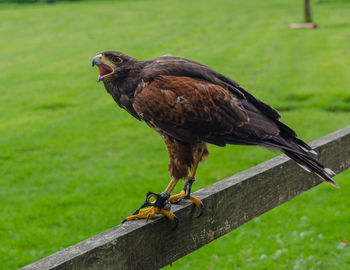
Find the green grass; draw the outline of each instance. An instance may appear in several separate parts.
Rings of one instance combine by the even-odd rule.
[[[284,123],[291,125],[306,142],[320,137],[350,124],[350,33],[349,1],[337,1],[313,4],[313,17],[320,27],[315,30],[289,30],[289,23],[301,21],[301,3],[292,1],[229,0],[213,1],[206,0],[198,1],[149,0],[134,1],[61,3],[52,5],[0,5],[0,235],[0,269],[15,269],[117,225],[142,202],[147,191],[161,192],[170,180],[167,171],[168,158],[163,142],[155,132],[117,107],[102,85],[96,83],[97,70],[90,67],[91,58],[99,52],[108,49],[119,50],[140,59],[148,59],[168,53],[197,60],[233,78],[261,99],[281,110]],[[339,190],[323,184],[245,225],[231,233],[174,263],[171,269],[350,269],[350,247],[342,243],[341,239],[350,240],[350,197],[349,171],[334,178],[343,187]],[[231,146],[226,148],[210,147],[211,158],[199,168],[195,190],[211,184],[221,177],[225,177],[253,166],[276,155],[260,148]]]

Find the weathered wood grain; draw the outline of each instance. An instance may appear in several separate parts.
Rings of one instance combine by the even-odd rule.
[[[289,200],[301,193],[317,185],[321,182],[317,176],[306,172],[283,154],[248,170],[239,173],[196,192],[196,196],[202,199],[206,207],[206,212],[201,218],[197,218],[192,206],[188,203],[172,207],[181,222],[176,230],[172,232],[167,219],[161,218],[145,223],[145,220],[127,222],[84,241],[22,268],[27,270],[32,269],[128,269],[148,270],[158,269],[182,257],[240,226],[248,221]],[[320,159],[337,173],[341,172],[350,166],[350,126],[310,143],[318,150]]]

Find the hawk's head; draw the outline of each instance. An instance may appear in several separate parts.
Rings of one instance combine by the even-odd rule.
[[[137,60],[122,53],[113,51],[105,51],[95,56],[92,61],[92,66],[97,66],[99,70],[99,76],[97,80],[98,82],[107,80],[118,75],[118,73],[129,68],[129,67],[134,65],[132,64]]]

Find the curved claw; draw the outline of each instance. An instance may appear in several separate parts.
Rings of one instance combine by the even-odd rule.
[[[200,206],[200,212],[198,216],[196,217],[198,218],[202,216],[205,210],[205,207],[203,203],[201,203]]]
[[[179,222],[179,220],[175,215],[174,220],[175,224],[173,228],[171,230],[173,231],[177,229]]]

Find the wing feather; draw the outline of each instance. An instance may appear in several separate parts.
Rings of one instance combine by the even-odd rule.
[[[201,80],[220,86],[229,91],[239,98],[243,98],[247,100],[268,117],[274,120],[279,120],[281,117],[278,111],[273,108],[269,105],[263,102],[252,95],[242,87],[235,81],[225,76],[206,66],[194,61],[178,57],[164,56],[166,57],[160,57],[149,62],[144,69],[142,73],[142,78],[147,82],[151,81],[156,77],[163,75],[168,76],[188,77]]]
[[[214,136],[230,134],[235,127],[239,127],[247,123],[249,120],[248,116],[240,100],[234,95],[220,86],[203,81],[186,77],[159,76],[144,86],[143,90],[135,94],[134,103],[134,109],[147,124],[159,128],[164,132],[182,141],[189,142],[197,141]]]

